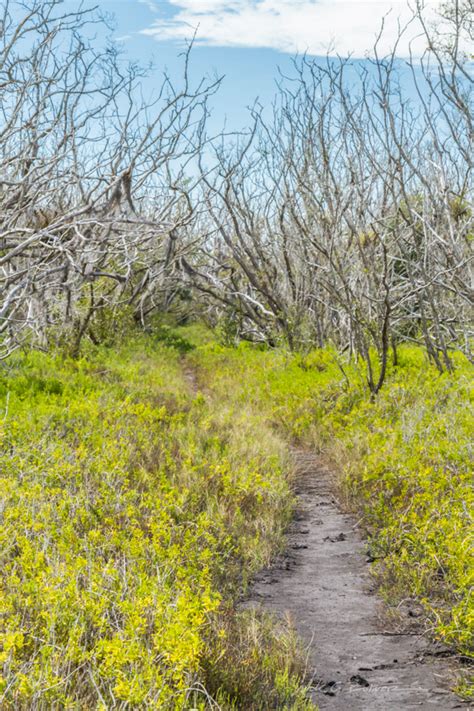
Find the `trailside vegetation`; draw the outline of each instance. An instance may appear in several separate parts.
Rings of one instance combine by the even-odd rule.
[[[291,630],[248,612],[237,613],[231,604],[252,572],[263,566],[278,547],[291,510],[286,449],[257,413],[191,391],[180,367],[179,350],[140,339],[112,350],[94,348],[80,360],[36,353],[14,358],[0,375],[0,432],[2,511],[0,522],[0,705],[2,709],[43,708],[217,708],[311,708],[304,689],[304,656]]]
[[[455,374],[440,374],[420,348],[409,346],[400,347],[398,364],[389,368],[386,386],[375,401],[371,401],[362,363],[345,363],[334,349],[315,350],[305,355],[294,354],[286,350],[269,350],[243,344],[233,348],[212,344],[193,353],[192,357],[215,393],[237,403],[248,403],[289,439],[317,448],[331,458],[341,476],[340,486],[351,508],[359,511],[369,539],[368,545],[383,592],[391,604],[410,599],[423,605],[425,629],[463,654],[472,655],[474,648],[474,604],[472,593],[474,562],[472,546],[472,512],[474,504],[472,485],[472,366],[462,354],[457,354]]]

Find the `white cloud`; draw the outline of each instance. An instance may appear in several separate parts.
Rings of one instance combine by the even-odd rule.
[[[152,0],[138,0],[139,3],[144,5],[147,6],[151,13],[158,13],[159,9],[157,3]]]
[[[379,50],[382,55],[392,49],[398,35],[399,25],[404,26],[413,15],[406,0],[169,0],[174,12],[171,18],[157,19],[150,28],[142,32],[159,40],[181,40],[190,39],[197,28],[197,43],[201,45],[270,48],[289,53],[304,52],[314,55],[329,53],[345,55],[349,53],[356,57],[363,57],[371,50],[384,18],[385,27]],[[398,49],[398,55],[407,56],[410,39],[415,55],[423,52],[426,46],[426,39],[420,37],[420,27],[414,23],[404,37]],[[435,5],[434,0],[428,0],[426,4],[432,9]]]

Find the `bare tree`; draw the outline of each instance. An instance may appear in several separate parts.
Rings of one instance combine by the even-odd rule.
[[[0,290],[0,329],[3,357],[24,341],[45,345],[53,326],[72,327],[72,351],[76,352],[98,309],[128,305],[142,322],[160,294],[169,299],[169,279],[177,259],[188,247],[180,238],[180,229],[188,224],[196,207],[194,201],[196,169],[190,168],[203,146],[208,97],[218,88],[218,79],[191,84],[188,70],[189,50],[184,54],[182,87],[176,89],[167,75],[155,97],[144,101],[140,87],[145,72],[139,65],[126,63],[114,44],[98,51],[86,40],[92,26],[101,21],[92,10],[64,13],[60,1],[5,2],[0,25]]]
[[[325,64],[306,57],[295,60],[293,77],[282,77],[271,119],[262,110],[253,110],[254,127],[246,137],[232,146],[217,144],[215,150],[216,169],[203,179],[211,226],[206,244],[187,270],[193,284],[237,324],[241,336],[274,343],[281,337],[292,347],[331,342],[366,361],[368,388],[374,396],[384,382],[390,350],[396,363],[398,341],[409,340],[423,343],[439,370],[452,369],[451,349],[460,347],[469,353],[472,300],[472,85],[459,38],[465,28],[467,15],[451,11],[449,42],[439,40],[439,30],[427,25],[421,7],[415,18],[427,40],[427,51],[421,59],[397,60],[397,45],[390,56],[379,57],[377,41],[371,62],[360,64],[347,59],[328,58]],[[412,75],[408,90],[407,68]]]
[[[124,60],[113,45],[97,52],[84,38],[97,16],[87,11],[63,14],[58,0],[27,4],[7,2],[3,11],[0,51],[0,250],[0,329],[3,356],[25,341],[46,346],[50,338],[66,330],[73,354],[86,334],[96,341],[101,320],[123,320],[127,314],[146,329],[151,315],[170,308],[185,292],[212,321],[224,323],[230,336],[301,348],[333,342],[339,350],[364,360],[369,390],[374,397],[383,385],[390,356],[397,362],[397,344],[407,340],[423,344],[439,371],[453,368],[451,350],[461,347],[469,357],[472,340],[473,129],[472,118],[472,81],[465,39],[473,32],[468,0],[445,4],[438,23],[428,22],[420,4],[413,18],[427,42],[423,57],[397,60],[397,44],[389,56],[379,56],[377,40],[371,60],[361,63],[331,57],[323,62],[304,57],[295,59],[291,77],[281,76],[272,112],[255,105],[249,131],[206,138],[207,99],[219,87],[218,79],[191,85],[188,71],[189,51],[184,55],[183,86],[176,90],[166,75],[155,99],[144,101],[139,88],[145,70]]]

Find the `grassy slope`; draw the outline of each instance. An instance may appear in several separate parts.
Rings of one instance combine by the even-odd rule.
[[[35,353],[10,361],[0,373],[0,487],[3,495],[0,522],[0,664],[0,707],[4,709],[41,708],[108,709],[143,708],[176,709],[208,706],[202,684],[220,701],[222,708],[308,708],[300,678],[302,664],[293,635],[266,620],[233,611],[231,602],[243,578],[265,562],[278,545],[291,508],[285,447],[260,416],[232,403],[192,393],[182,374],[178,350],[139,341],[116,350],[94,350],[78,362]]]
[[[290,437],[324,449],[336,460],[344,478],[344,487],[354,507],[360,510],[371,537],[372,554],[377,558],[383,591],[393,601],[411,595],[423,603],[427,622],[436,635],[466,655],[472,652],[474,625],[472,590],[474,563],[472,555],[472,513],[473,509],[471,436],[472,432],[472,366],[458,357],[456,374],[439,376],[416,347],[401,348],[399,367],[391,369],[386,385],[375,403],[371,403],[361,375],[355,365],[339,364],[331,351],[317,351],[305,356],[256,349],[245,345],[232,349],[210,344],[200,348],[194,358],[201,370],[203,379],[211,381],[215,392],[238,403],[251,402],[254,410],[266,413],[267,419]]]

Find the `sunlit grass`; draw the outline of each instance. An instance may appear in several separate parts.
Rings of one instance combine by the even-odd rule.
[[[10,361],[0,377],[0,427],[2,512],[0,522],[1,665],[0,708],[41,708],[208,708],[212,697],[223,699],[222,708],[241,708],[243,676],[228,683],[226,667],[237,656],[250,659],[257,689],[261,678],[262,695],[255,708],[267,708],[265,696],[270,688],[272,704],[284,698],[288,708],[304,696],[301,667],[285,651],[292,632],[283,629],[268,638],[269,646],[244,632],[250,622],[233,611],[232,618],[242,631],[239,638],[229,634],[232,603],[250,573],[268,560],[279,544],[291,507],[285,447],[260,417],[192,392],[181,370],[182,347],[168,348],[144,338],[117,349],[93,349],[80,361],[36,353]],[[218,676],[212,665],[218,645],[222,659]]]
[[[371,401],[362,371],[355,362],[347,363],[331,349],[314,351],[304,356],[279,350],[264,350],[243,344],[234,349],[212,344],[201,348],[191,355],[217,394],[238,403],[249,403],[286,436],[324,450],[334,461],[342,479],[342,485],[352,507],[360,511],[369,534],[372,554],[376,559],[384,594],[393,602],[408,595],[417,598],[425,607],[427,624],[435,635],[466,655],[472,651],[474,629],[472,531],[473,492],[472,481],[472,366],[460,354],[454,357],[457,367],[454,374],[440,375],[417,347],[400,347],[399,365],[390,369],[386,385],[375,401]]]

